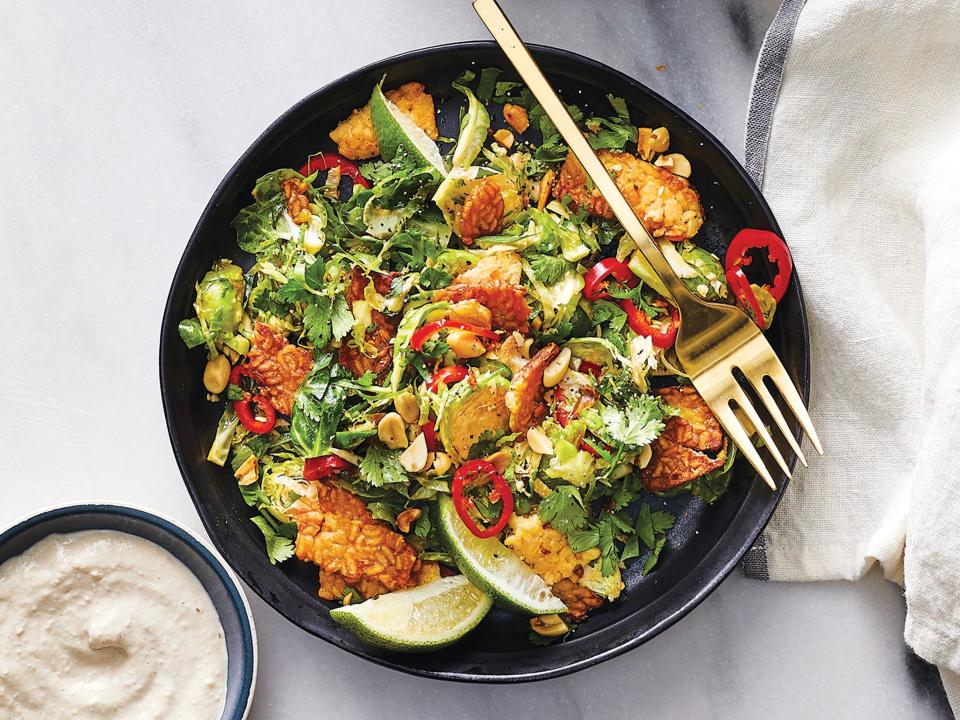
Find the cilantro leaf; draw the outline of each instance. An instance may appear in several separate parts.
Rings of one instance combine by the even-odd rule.
[[[594,149],[604,148],[622,150],[628,142],[637,142],[637,128],[631,123],[628,109],[623,99],[613,95],[606,95],[616,115],[610,118],[592,117],[585,122],[590,133],[587,138]]]
[[[480,70],[479,82],[477,88],[476,97],[484,103],[489,103],[494,93],[497,80],[501,73],[501,69],[494,67],[487,67]]]
[[[614,524],[611,516],[606,516],[601,519],[597,526],[598,536],[598,546],[601,552],[601,574],[605,577],[612,575],[616,569],[619,562],[619,554],[616,547],[615,538]]]
[[[542,521],[550,524],[553,528],[566,535],[570,535],[573,531],[583,529],[587,524],[587,515],[580,492],[575,486],[563,485],[554,490],[540,502],[539,514]]]
[[[370,486],[379,488],[389,485],[408,483],[408,476],[399,461],[400,450],[390,450],[378,443],[373,443],[369,447],[359,466],[360,478]]]
[[[422,538],[427,538],[432,528],[432,524],[429,517],[429,513],[423,513],[416,522],[413,529],[415,536]]]
[[[302,383],[295,396],[291,416],[290,437],[306,457],[316,457],[327,451],[333,442],[347,396],[347,390],[334,381],[343,373],[347,372],[338,364],[332,364],[330,360],[332,356],[326,355],[324,360],[316,363],[313,370]]]
[[[629,110],[624,99],[608,93],[607,98],[613,109],[618,119],[628,123],[630,122]]]
[[[628,539],[625,544],[620,556],[620,561],[623,562],[634,558],[639,557],[639,542],[636,535],[632,535]]]
[[[323,290],[326,284],[324,279],[326,268],[326,263],[322,260],[318,259],[306,268],[304,272],[304,281],[307,287],[313,290]]]
[[[285,304],[292,304],[298,302],[308,302],[314,297],[310,291],[297,279],[293,278],[284,283],[276,292],[276,300]]]
[[[331,309],[331,331],[334,339],[339,340],[346,336],[350,331],[354,323],[354,317],[345,299],[342,295],[338,295],[333,301]]]
[[[658,401],[650,395],[638,395],[631,396],[622,407],[606,404],[600,408],[599,415],[603,423],[605,435],[615,443],[627,449],[638,450],[658,437],[664,428],[662,410]]]
[[[642,570],[644,576],[650,572],[656,564],[666,541],[667,533],[675,524],[675,517],[670,513],[663,511],[651,512],[649,505],[643,503],[640,507],[636,521],[636,530],[637,536],[650,551]]]
[[[303,318],[304,332],[306,336],[315,347],[322,348],[329,344],[332,334],[331,322],[332,318],[332,300],[328,297],[318,297],[315,302],[307,307]]]
[[[672,514],[664,511],[656,511],[651,514],[651,521],[653,528],[656,533],[661,533],[669,531],[675,525],[676,519]]]
[[[553,285],[559,281],[567,272],[572,265],[562,257],[558,255],[554,256],[541,254],[530,254],[527,258],[534,275],[538,281],[547,286]]]
[[[627,321],[627,314],[621,307],[607,300],[600,299],[593,302],[591,310],[591,321],[594,326],[607,322],[611,328],[617,332],[622,331]]]
[[[431,267],[422,271],[420,277],[420,284],[424,289],[433,290],[446,287],[452,283],[452,276],[447,272],[439,268]]]
[[[288,526],[293,525],[292,534],[296,534],[296,523],[289,523],[285,524],[273,523],[264,516],[256,516],[250,520],[261,530],[264,537],[267,555],[272,564],[278,564],[294,556],[294,544],[292,538],[288,536],[291,532]]]
[[[666,535],[664,535],[659,537],[655,546],[644,563],[642,570],[642,575],[645,576],[654,568],[658,561],[661,552],[666,542]]]
[[[656,535],[652,521],[652,516],[650,508],[648,504],[642,504],[639,509],[635,527],[638,538],[650,549],[654,548],[656,541]]]
[[[599,542],[599,533],[596,527],[591,527],[584,530],[580,530],[574,531],[568,534],[568,541],[573,552],[578,553],[598,546]]]

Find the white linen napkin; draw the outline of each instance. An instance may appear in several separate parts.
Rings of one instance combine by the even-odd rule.
[[[960,550],[960,1],[948,0],[786,0],[767,40],[758,66],[748,128],[747,161],[781,225],[799,270],[810,324],[812,363],[811,414],[827,453],[821,460],[810,448],[811,468],[799,471],[757,548],[752,551],[744,567],[775,580],[856,579],[878,562],[888,578],[905,585],[907,608],[905,639],[919,656],[939,666],[954,713],[960,712]],[[786,56],[778,94],[778,57]]]

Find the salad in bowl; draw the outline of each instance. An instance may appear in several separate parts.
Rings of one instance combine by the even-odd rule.
[[[680,319],[665,287],[617,222],[526,87],[489,70],[464,72],[452,85],[463,106],[458,138],[439,137],[434,98],[416,81],[384,92],[382,84],[329,134],[339,150],[309,156],[300,168],[279,168],[256,181],[251,202],[232,222],[246,260],[222,258],[197,282],[195,314],[178,325],[184,343],[208,354],[203,378],[209,400],[224,407],[207,460],[231,466],[272,563],[306,562],[317,569],[319,597],[336,604],[330,615],[368,643],[400,651],[423,651],[450,645],[476,626],[494,603],[530,617],[531,642],[560,642],[596,609],[622,596],[622,570],[632,562],[653,573],[675,521],[661,498],[687,492],[714,503],[728,487],[736,449],[679,367],[672,349]],[[695,242],[705,217],[688,159],[670,151],[669,129],[636,127],[623,100],[609,95],[609,111],[595,116],[570,105],[587,138],[679,276],[703,299],[741,304],[763,329],[769,325],[792,272],[785,244],[771,232],[741,230],[722,261]],[[770,285],[751,284],[743,271],[758,251],[778,263]]]

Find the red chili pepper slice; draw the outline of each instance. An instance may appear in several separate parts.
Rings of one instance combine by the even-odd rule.
[[[734,267],[726,271],[726,277],[729,285],[741,306],[750,309],[760,330],[765,330],[765,321],[760,304],[753,291],[748,280],[742,270],[738,267]]]
[[[371,187],[371,183],[361,174],[357,165],[339,154],[333,153],[325,153],[317,155],[310,156],[307,161],[300,169],[300,174],[306,177],[318,171],[325,171],[336,167],[340,168],[341,173],[351,178],[354,183],[368,189]]]
[[[583,296],[590,301],[611,297],[605,290],[609,276],[630,287],[636,286],[638,279],[632,272],[627,264],[612,257],[602,260],[588,270],[584,277],[584,285]]]
[[[646,312],[636,306],[629,300],[621,300],[620,304],[627,315],[627,321],[632,330],[643,337],[650,337],[654,346],[663,349],[667,349],[673,346],[676,338],[680,322],[680,315],[677,308],[663,301],[655,301],[655,303],[668,309],[671,316],[670,322],[664,327],[654,326]]]
[[[489,461],[478,459],[466,461],[458,468],[454,475],[451,487],[452,498],[458,515],[470,532],[477,537],[486,538],[498,535],[506,526],[514,511],[514,501],[511,488],[504,478]],[[493,489],[488,495],[492,500],[501,502],[500,514],[496,522],[488,528],[481,528],[469,513],[469,508],[472,502],[464,493],[465,489],[488,483],[493,483]]]
[[[276,422],[276,411],[270,400],[265,395],[259,394],[255,396],[246,391],[242,400],[234,401],[234,408],[239,420],[247,429],[256,434],[264,434],[272,430]],[[247,366],[237,365],[231,370],[230,384],[239,385],[242,377],[256,378]],[[260,408],[265,419],[259,421],[253,411],[254,404]]]
[[[412,349],[416,351],[421,350],[426,341],[441,330],[445,328],[452,328],[466,331],[485,338],[498,341],[499,337],[494,331],[476,325],[448,319],[443,319],[433,322],[424,325],[414,332],[411,338],[410,344]]]
[[[582,360],[579,367],[579,371],[590,375],[597,378],[602,374],[603,367],[599,364],[584,360]]]
[[[276,422],[276,411],[268,398],[263,395],[257,395],[249,399],[234,401],[234,408],[239,420],[247,429],[256,434],[265,434],[272,430]],[[254,404],[258,406],[264,416],[264,420],[258,420],[252,408]]]
[[[421,431],[423,434],[429,452],[434,452],[436,449],[436,436],[435,423],[432,421],[428,421],[421,426]]]
[[[613,448],[608,444],[596,438],[589,440],[585,437],[584,438],[579,445],[579,449],[587,452],[595,457],[603,457],[596,448],[598,447],[603,449],[607,453],[613,453]]]
[[[322,456],[307,458],[304,463],[303,478],[308,481],[318,481],[342,474],[352,471],[354,467],[351,463],[336,455],[332,454]]]
[[[728,276],[731,270],[749,265],[752,261],[749,251],[755,249],[765,249],[769,261],[777,265],[777,272],[772,284],[767,286],[774,299],[779,302],[787,291],[793,268],[792,257],[783,239],[771,231],[750,228],[746,228],[737,233],[731,241],[725,257],[725,266]]]
[[[441,382],[448,385],[461,381],[467,377],[469,370],[466,366],[460,365],[453,365],[444,367],[436,371],[431,378],[427,386],[430,391],[437,392]]]

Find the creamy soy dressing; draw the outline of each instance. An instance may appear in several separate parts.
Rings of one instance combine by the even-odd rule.
[[[192,720],[218,720],[225,702],[227,658],[223,629],[210,598],[194,575],[166,550],[143,538],[115,531],[98,530],[50,536],[0,566],[0,717],[22,720],[47,720],[51,718],[133,720],[188,718]]]

